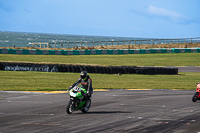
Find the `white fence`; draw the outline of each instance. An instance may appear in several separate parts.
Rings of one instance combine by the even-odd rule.
[[[132,40],[114,41],[93,41],[75,42],[59,42],[55,43],[43,42],[31,42],[27,45],[34,47],[45,48],[69,48],[86,48],[98,46],[102,46],[107,47],[107,46],[126,45],[144,45],[148,45],[165,44],[184,44],[199,43],[200,41],[200,37],[195,37],[197,38],[187,38],[169,39],[154,39],[136,40]]]

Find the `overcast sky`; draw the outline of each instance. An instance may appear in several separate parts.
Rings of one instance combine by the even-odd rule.
[[[173,38],[196,37],[200,37],[200,0],[0,0],[0,31],[28,32],[45,33],[65,34],[80,35],[108,36],[125,37],[133,37],[156,38]]]

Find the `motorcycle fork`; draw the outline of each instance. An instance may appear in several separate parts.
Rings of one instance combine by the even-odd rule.
[[[75,108],[77,108],[79,105],[79,100],[75,98],[71,97],[72,100]]]

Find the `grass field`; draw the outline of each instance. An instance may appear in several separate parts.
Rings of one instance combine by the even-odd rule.
[[[91,77],[93,81],[93,85],[94,89],[191,89],[189,90],[195,89],[196,85],[195,83],[199,81],[199,73],[180,73],[177,75],[148,75],[126,74],[122,75],[106,74],[90,74]],[[0,90],[43,90],[47,91],[54,90],[65,90],[69,88],[79,77],[79,73],[59,73],[37,72],[32,72],[12,71],[0,71]]]
[[[200,53],[169,53],[167,54],[138,54],[118,55],[66,55],[22,55],[2,54],[0,56],[0,61],[9,61],[30,62],[37,62],[58,63],[64,63],[81,64],[85,64],[106,65],[122,65],[127,66],[125,65],[136,66],[200,66],[200,61],[199,63],[200,57]]]
[[[200,53],[180,53],[176,54],[144,54],[122,55],[74,55],[70,56],[54,55],[7,55],[0,54],[0,61],[6,61],[29,62],[36,62],[59,63],[86,64],[105,65],[120,65],[143,66],[200,66]],[[177,75],[148,75],[126,74],[122,75],[106,74],[89,74],[93,80],[93,85],[94,89],[103,89],[101,88],[110,89],[189,89],[191,90],[196,88],[196,82],[200,81],[199,77],[199,73],[188,73],[180,73]],[[59,73],[37,72],[8,71],[0,71],[0,90],[44,90],[48,91],[53,90],[65,90],[76,81],[79,77],[79,73]]]

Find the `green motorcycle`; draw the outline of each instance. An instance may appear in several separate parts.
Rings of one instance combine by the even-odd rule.
[[[86,89],[76,86],[79,84],[75,85],[72,89],[69,90],[70,99],[67,105],[66,111],[69,115],[70,114],[74,111],[80,110],[84,113],[88,112],[89,108],[90,110],[91,103],[91,99],[89,99],[85,96],[86,92]]]

